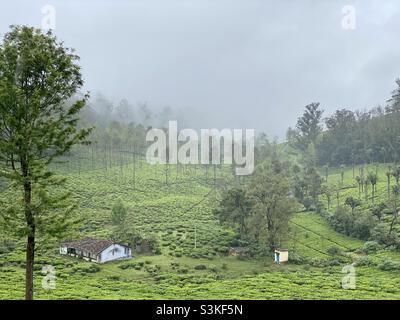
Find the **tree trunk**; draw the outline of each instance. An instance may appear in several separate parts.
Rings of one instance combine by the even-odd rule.
[[[31,207],[31,196],[32,190],[30,182],[24,182],[24,196],[25,214],[26,222],[28,229],[28,240],[26,246],[26,274],[25,279],[26,283],[25,290],[25,300],[33,300],[33,265],[35,258],[35,223],[32,212]]]
[[[34,261],[35,241],[35,237],[33,236],[28,236],[26,251],[26,284],[25,299],[28,300],[33,300],[33,269]]]
[[[394,227],[394,225],[396,221],[398,216],[397,213],[395,213],[391,222],[389,232],[389,236],[392,232]]]
[[[24,178],[23,191],[24,189],[24,210],[28,231],[27,243],[26,250],[26,283],[25,300],[33,300],[33,269],[34,265],[35,245],[35,222],[33,213],[31,208],[32,188],[31,182],[29,178],[29,173],[28,164],[25,158],[21,163],[22,174]]]
[[[214,163],[213,173],[214,187],[215,190],[216,188],[216,166]]]

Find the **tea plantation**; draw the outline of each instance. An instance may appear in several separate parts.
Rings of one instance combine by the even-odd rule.
[[[101,168],[80,167],[78,171],[67,169],[67,186],[80,206],[75,213],[83,221],[79,228],[80,235],[107,238],[111,236],[114,228],[110,221],[110,212],[113,205],[120,198],[128,208],[126,227],[157,238],[160,248],[157,255],[135,254],[133,260],[97,264],[59,255],[57,241],[42,243],[38,250],[35,268],[35,299],[400,299],[400,256],[397,252],[384,249],[365,251],[363,241],[340,234],[332,229],[325,218],[315,213],[307,212],[296,213],[290,221],[290,229],[283,245],[289,249],[290,263],[279,265],[274,264],[272,255],[259,257],[239,258],[227,255],[228,249],[236,240],[235,232],[219,224],[211,212],[218,202],[219,193],[232,179],[228,168],[216,168],[214,180],[213,168],[198,167],[170,166],[167,171],[163,166],[151,166],[140,160],[133,172],[131,163]],[[23,242],[1,233],[0,274],[0,299],[24,299],[24,263]],[[342,280],[347,274],[342,270],[345,265],[354,265],[356,278],[356,289],[343,289]],[[41,268],[48,264],[55,268],[55,289],[43,289],[42,284],[47,279]],[[354,187],[350,169],[346,169],[344,180],[347,187],[342,194],[358,194],[358,189]],[[385,197],[385,184],[383,178],[378,187],[378,197]],[[333,172],[327,181],[334,183],[341,178],[341,173]],[[6,188],[1,197],[13,197]]]

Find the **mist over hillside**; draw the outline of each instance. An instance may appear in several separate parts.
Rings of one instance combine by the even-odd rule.
[[[358,2],[345,0],[331,1],[266,1],[262,0],[182,1],[177,0],[121,1],[102,0],[96,1],[52,1],[56,11],[56,33],[66,44],[79,52],[87,90],[94,96],[99,92],[116,104],[125,97],[134,105],[145,102],[153,108],[172,107],[179,115],[190,114],[182,122],[191,127],[252,128],[271,137],[277,136],[283,140],[287,127],[293,125],[304,106],[315,101],[320,102],[328,115],[341,108],[362,109],[384,104],[394,86],[392,81],[400,75],[400,48],[397,31],[400,27],[399,10],[396,0],[381,1],[377,0]],[[4,35],[10,24],[28,24],[39,27],[44,16],[41,10],[47,3],[39,1],[18,0],[0,3],[0,36]],[[346,5],[356,5],[355,29],[344,29],[343,24],[348,14],[344,9]]]

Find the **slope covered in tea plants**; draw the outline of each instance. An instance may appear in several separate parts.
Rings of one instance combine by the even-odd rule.
[[[161,253],[153,256],[136,254],[134,259],[100,265],[58,255],[58,242],[47,243],[44,249],[38,251],[35,269],[36,298],[41,299],[320,299],[394,299],[400,297],[399,287],[400,275],[398,270],[386,262],[396,263],[400,260],[396,252],[383,250],[369,254],[362,252],[364,242],[341,234],[333,230],[324,218],[314,213],[303,212],[294,214],[290,222],[290,229],[284,244],[290,250],[291,262],[286,265],[275,266],[272,256],[244,259],[226,256],[226,251],[236,237],[233,231],[220,225],[211,212],[218,202],[218,190],[232,184],[229,168],[217,168],[215,182],[213,168],[169,166],[167,173],[164,166],[150,166],[143,162],[137,162],[134,172],[131,163],[103,168],[81,168],[67,173],[67,187],[80,206],[75,214],[83,220],[80,230],[81,236],[110,237],[113,233],[114,227],[110,220],[110,212],[114,203],[120,198],[129,209],[125,228],[137,230],[144,234],[155,235],[160,244]],[[24,294],[24,256],[22,242],[15,247],[3,250],[0,256],[0,299],[22,299]],[[357,285],[355,290],[342,289],[343,267],[352,263],[356,267]],[[56,274],[56,290],[46,290],[42,288],[43,275],[42,268],[47,265],[54,266]],[[4,191],[3,196],[9,196],[8,191]]]

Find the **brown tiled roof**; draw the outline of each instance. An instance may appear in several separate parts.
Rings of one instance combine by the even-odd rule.
[[[98,254],[114,243],[115,242],[113,242],[109,240],[100,240],[92,238],[86,238],[80,241],[66,242],[65,242],[60,245],[65,246],[69,248],[72,248],[88,252],[96,255]]]

